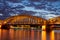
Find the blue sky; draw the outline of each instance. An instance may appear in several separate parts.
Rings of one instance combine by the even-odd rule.
[[[0,20],[2,16],[3,20],[4,18],[3,17],[7,18],[8,17],[22,14],[22,13],[32,14],[30,15],[41,17],[47,19],[49,19],[55,17],[60,16],[60,0],[4,0],[6,1],[2,0],[0,3]],[[30,12],[31,12],[32,13],[30,13]]]

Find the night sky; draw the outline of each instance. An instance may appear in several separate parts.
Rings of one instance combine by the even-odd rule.
[[[55,17],[60,16],[60,0],[0,0],[0,19],[6,19],[8,17],[22,14],[26,14],[36,16],[41,17],[45,19],[49,19]]]

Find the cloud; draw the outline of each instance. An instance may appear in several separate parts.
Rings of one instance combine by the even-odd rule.
[[[15,16],[19,14],[10,13],[10,16]]]
[[[29,7],[25,6],[25,8],[20,9],[22,10],[31,11],[36,12],[40,12],[51,13],[55,13],[55,11],[49,11],[42,9],[36,9],[33,7]]]
[[[1,14],[0,12],[0,16],[3,16],[2,12]]]

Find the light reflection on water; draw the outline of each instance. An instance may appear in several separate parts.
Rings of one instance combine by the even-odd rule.
[[[54,31],[53,29],[50,33],[50,40],[54,40],[55,35],[54,37]]]
[[[46,31],[42,31],[42,40],[46,40]]]
[[[50,32],[43,31],[37,30],[19,30],[21,29],[16,30],[12,29],[7,30],[3,29],[0,29],[0,40],[60,40],[60,32],[57,30],[53,30]]]

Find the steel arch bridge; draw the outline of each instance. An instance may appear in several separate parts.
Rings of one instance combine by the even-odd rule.
[[[34,16],[28,15],[19,15],[17,16],[13,16],[9,18],[7,18],[4,22],[4,24],[43,24],[41,25],[46,24],[47,20],[45,20],[45,19]]]
[[[16,15],[18,16],[13,16],[6,19],[4,21],[2,24],[3,24],[2,27],[6,25],[8,26],[11,25],[46,25],[47,24],[47,20],[44,19],[39,17],[28,15]]]

